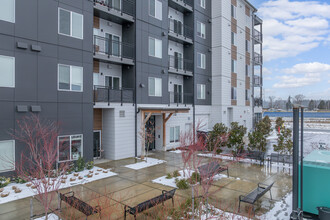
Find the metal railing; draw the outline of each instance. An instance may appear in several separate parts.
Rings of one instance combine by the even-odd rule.
[[[254,53],[254,58],[253,56],[254,62],[255,64],[260,65],[262,64],[263,60],[262,61],[262,56],[259,54],[255,52]]]
[[[193,104],[193,94],[191,93],[185,93],[173,92],[169,92],[170,98],[170,104],[178,104],[176,105],[183,104]]]
[[[254,28],[253,36],[256,41],[262,43],[263,39],[263,37],[262,33],[255,29]]]
[[[104,54],[110,56],[118,57],[121,58],[134,59],[134,45],[132,44],[126,43],[108,38],[101,37],[96,35],[94,35],[94,53]]]
[[[253,81],[254,79],[253,84],[254,82],[254,86],[262,86],[262,77],[258,76],[254,76]]]
[[[185,37],[193,40],[194,32],[193,28],[189,27],[190,26],[185,25],[181,22],[174,19],[169,19],[169,32],[172,33]]]
[[[262,107],[263,105],[263,100],[260,98],[254,98],[254,106]]]
[[[184,3],[192,7],[193,7],[194,0],[184,0]]]
[[[123,104],[124,103],[133,103],[134,105],[134,89],[122,88],[116,89],[106,86],[102,86],[94,85],[94,104],[98,102],[103,102],[108,103],[109,106],[111,102],[112,103],[119,103]]]
[[[181,58],[173,56],[174,55],[170,55],[168,56],[169,62],[169,68],[172,68],[177,70],[188,71],[193,71],[193,61],[191,60]]]
[[[135,6],[133,1],[129,0],[89,0],[95,3],[93,4],[98,4],[107,7],[108,9],[112,9],[128,15],[135,16]]]

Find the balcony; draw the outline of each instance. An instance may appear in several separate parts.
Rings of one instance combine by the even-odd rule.
[[[133,44],[126,43],[116,40],[110,38],[106,38],[94,35],[94,59],[116,64],[119,64],[134,65],[134,52],[135,52]]]
[[[134,91],[133,89],[121,88],[117,89],[111,88],[107,86],[98,86],[94,85],[94,98],[93,96],[94,104],[95,106],[95,103],[106,103],[110,106],[110,103],[121,103],[122,106],[123,104],[124,103],[133,103],[134,105]]]
[[[193,12],[193,10],[194,0],[169,0],[169,6],[183,13],[189,12]]]
[[[263,106],[263,100],[260,98],[254,98],[254,106],[261,107]]]
[[[168,69],[169,67],[169,73],[180,74],[180,75],[193,76],[193,61],[191,60],[185,59],[178,57],[174,57],[176,56],[169,55],[168,60],[169,58],[169,64]]]
[[[261,18],[260,18],[256,15],[254,15],[254,25],[261,25],[263,22]]]
[[[168,36],[170,40],[180,43],[185,44],[193,44],[193,39],[194,33],[193,28],[190,27],[186,25],[183,25],[182,22],[173,19],[169,19],[169,32]]]
[[[262,81],[262,77],[258,76],[254,76],[254,82],[253,80],[254,87],[262,87],[262,83],[263,85]]]
[[[178,106],[182,104],[182,105],[193,104],[193,94],[191,93],[183,93],[173,92],[169,92],[170,96],[170,104],[176,104]]]
[[[132,23],[136,20],[134,19],[135,13],[135,3],[130,0],[88,0],[93,2],[94,4],[94,15],[103,19],[112,21],[119,24],[130,23]]]
[[[263,64],[263,60],[261,55],[255,52],[254,53],[254,58],[253,56],[254,64],[255,65],[262,65]]]
[[[256,44],[262,44],[263,40],[263,36],[262,33],[255,29],[254,28],[253,36]]]

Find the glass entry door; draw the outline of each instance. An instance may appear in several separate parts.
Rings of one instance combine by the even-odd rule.
[[[174,84],[174,103],[182,103],[182,92],[183,88],[182,90],[182,85]]]
[[[156,119],[154,115],[152,115],[146,124],[145,129],[145,149],[149,150],[149,151],[155,149],[155,133],[156,127],[155,125]],[[148,148],[149,146],[149,149]]]
[[[101,156],[101,131],[94,131],[93,136],[93,154],[94,158],[100,158]]]

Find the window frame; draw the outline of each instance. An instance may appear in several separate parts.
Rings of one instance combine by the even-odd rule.
[[[14,5],[13,6],[13,10],[14,8],[13,13],[13,20],[4,20],[0,19],[0,21],[8,22],[11,23],[15,24],[16,22],[16,0],[12,0]]]
[[[58,91],[75,92],[83,92],[84,76],[84,71],[83,67],[79,66],[76,66],[64,64],[58,64]],[[60,89],[60,71],[59,73],[60,68],[59,67],[61,66],[65,66],[70,67],[70,88],[69,90],[65,89]],[[77,67],[82,69],[82,82],[81,89],[80,91],[74,90],[72,90],[72,67]]]
[[[162,78],[156,77],[148,77],[148,96],[155,97],[162,97],[162,88],[163,90],[162,85]],[[150,94],[150,79],[152,79],[153,78],[155,83],[154,87],[155,85],[155,90],[154,94]],[[156,80],[160,80],[160,95],[157,95],[156,92]]]
[[[170,143],[176,143],[180,142],[181,130],[180,126],[172,126],[174,127],[170,127]],[[171,132],[173,128],[173,141],[171,138]],[[176,137],[177,135],[177,139]]]
[[[237,34],[235,32],[231,32],[231,44],[235,46],[237,46]]]
[[[201,8],[206,9],[206,0],[199,0],[199,4]]]
[[[250,101],[251,95],[250,96],[250,91],[251,90],[247,89],[245,91],[245,99],[246,101]]]
[[[198,65],[198,61],[200,60],[197,60],[197,67],[201,69],[206,69],[206,54],[198,52],[197,55],[197,59],[199,59],[199,54],[200,56],[201,61],[200,59],[201,66]],[[204,60],[203,58],[204,56]],[[202,62],[203,61],[205,62]]]
[[[250,54],[251,50],[251,44],[249,40],[245,40],[245,48],[246,52],[249,52]]]
[[[237,60],[233,59],[232,58],[231,65],[231,72],[233,73],[237,73]]]
[[[231,87],[231,100],[237,100],[237,87]]]
[[[148,4],[149,8],[148,6],[149,17],[150,16],[158,20],[162,21],[163,19],[162,20],[163,15],[162,11],[163,5],[162,1],[158,0],[150,0],[148,1],[149,5]],[[150,13],[150,8],[151,4],[150,6],[150,1],[155,1],[155,12],[155,16]],[[157,3],[156,3],[157,1],[160,5],[161,4],[161,13],[159,16],[157,13],[157,9],[156,11],[157,7]]]
[[[204,84],[197,84],[197,99],[200,100],[205,100],[206,98],[206,85]],[[199,97],[198,91],[199,87],[201,92],[200,95]]]
[[[162,40],[152,37],[149,36],[148,43],[148,52],[149,56],[157,58],[162,59],[163,47],[162,49],[163,44]],[[155,52],[154,55],[150,54],[150,40],[153,39],[154,41]],[[156,43],[157,41],[160,42],[161,48],[160,46],[161,50],[160,53],[160,57],[155,55],[157,54],[156,52],[157,48],[156,47],[157,44]]]
[[[111,77],[111,78],[112,83],[111,81],[112,85],[111,89],[110,86],[109,87],[110,90],[116,90],[112,87],[114,87],[114,78],[118,78],[119,80],[119,89],[120,91],[122,87],[122,83],[121,78],[120,76],[109,75],[105,75],[104,78],[104,85],[106,88],[108,85],[105,84],[106,82],[106,77]]]
[[[236,20],[237,16],[237,7],[235,5],[231,4],[231,17],[235,18]]]
[[[15,88],[15,80],[16,70],[15,66],[16,61],[15,57],[8,56],[4,55],[0,55],[0,58],[11,59],[12,61],[12,63],[13,67],[12,65],[13,70],[12,77],[12,84],[8,86],[1,86],[0,84],[0,88]],[[1,79],[1,74],[0,77]]]
[[[12,167],[14,168],[12,169],[10,169],[0,170],[0,173],[8,172],[13,171],[17,170],[16,169],[16,155],[15,157],[16,151],[16,144],[15,140],[0,140],[0,143],[6,142],[10,142],[12,143],[13,151],[13,158],[14,162]]]
[[[75,12],[59,7],[58,8],[58,34],[65,36],[66,36],[82,40],[84,39],[84,15],[79,13]],[[70,13],[70,35],[63,33],[60,32],[60,10],[66,11]],[[71,27],[73,27],[72,22],[72,16],[73,18],[72,14],[76,14],[81,16],[82,20],[82,36],[81,38],[76,36],[73,36],[72,33],[73,28]]]
[[[197,23],[197,29],[196,27],[197,35],[197,36],[203,39],[206,39],[206,24],[200,21],[195,22]],[[201,26],[200,30],[201,29],[200,35],[199,36],[198,28],[199,24],[201,25],[200,28]],[[204,32],[203,34],[203,29],[204,31]],[[204,29],[203,28],[202,27],[204,27]]]
[[[72,156],[72,137],[75,136],[81,136],[81,157],[83,157],[83,134],[75,134],[71,135],[61,135],[57,137],[57,147],[58,159],[58,163],[65,162],[74,161],[78,160],[78,158],[76,159],[72,159],[71,160]],[[68,160],[60,160],[60,156],[59,155],[60,151],[59,146],[60,141],[58,140],[61,138],[66,138],[64,137],[69,137],[70,143],[70,153],[69,158],[71,158]]]

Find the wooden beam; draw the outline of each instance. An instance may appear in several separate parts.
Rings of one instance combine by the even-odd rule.
[[[152,115],[152,112],[149,112],[149,113],[146,118],[145,118],[143,122],[144,122],[144,126],[146,124]],[[144,116],[143,115],[143,117],[144,117]]]
[[[170,119],[173,114],[174,113],[170,113],[165,119],[165,123]]]

